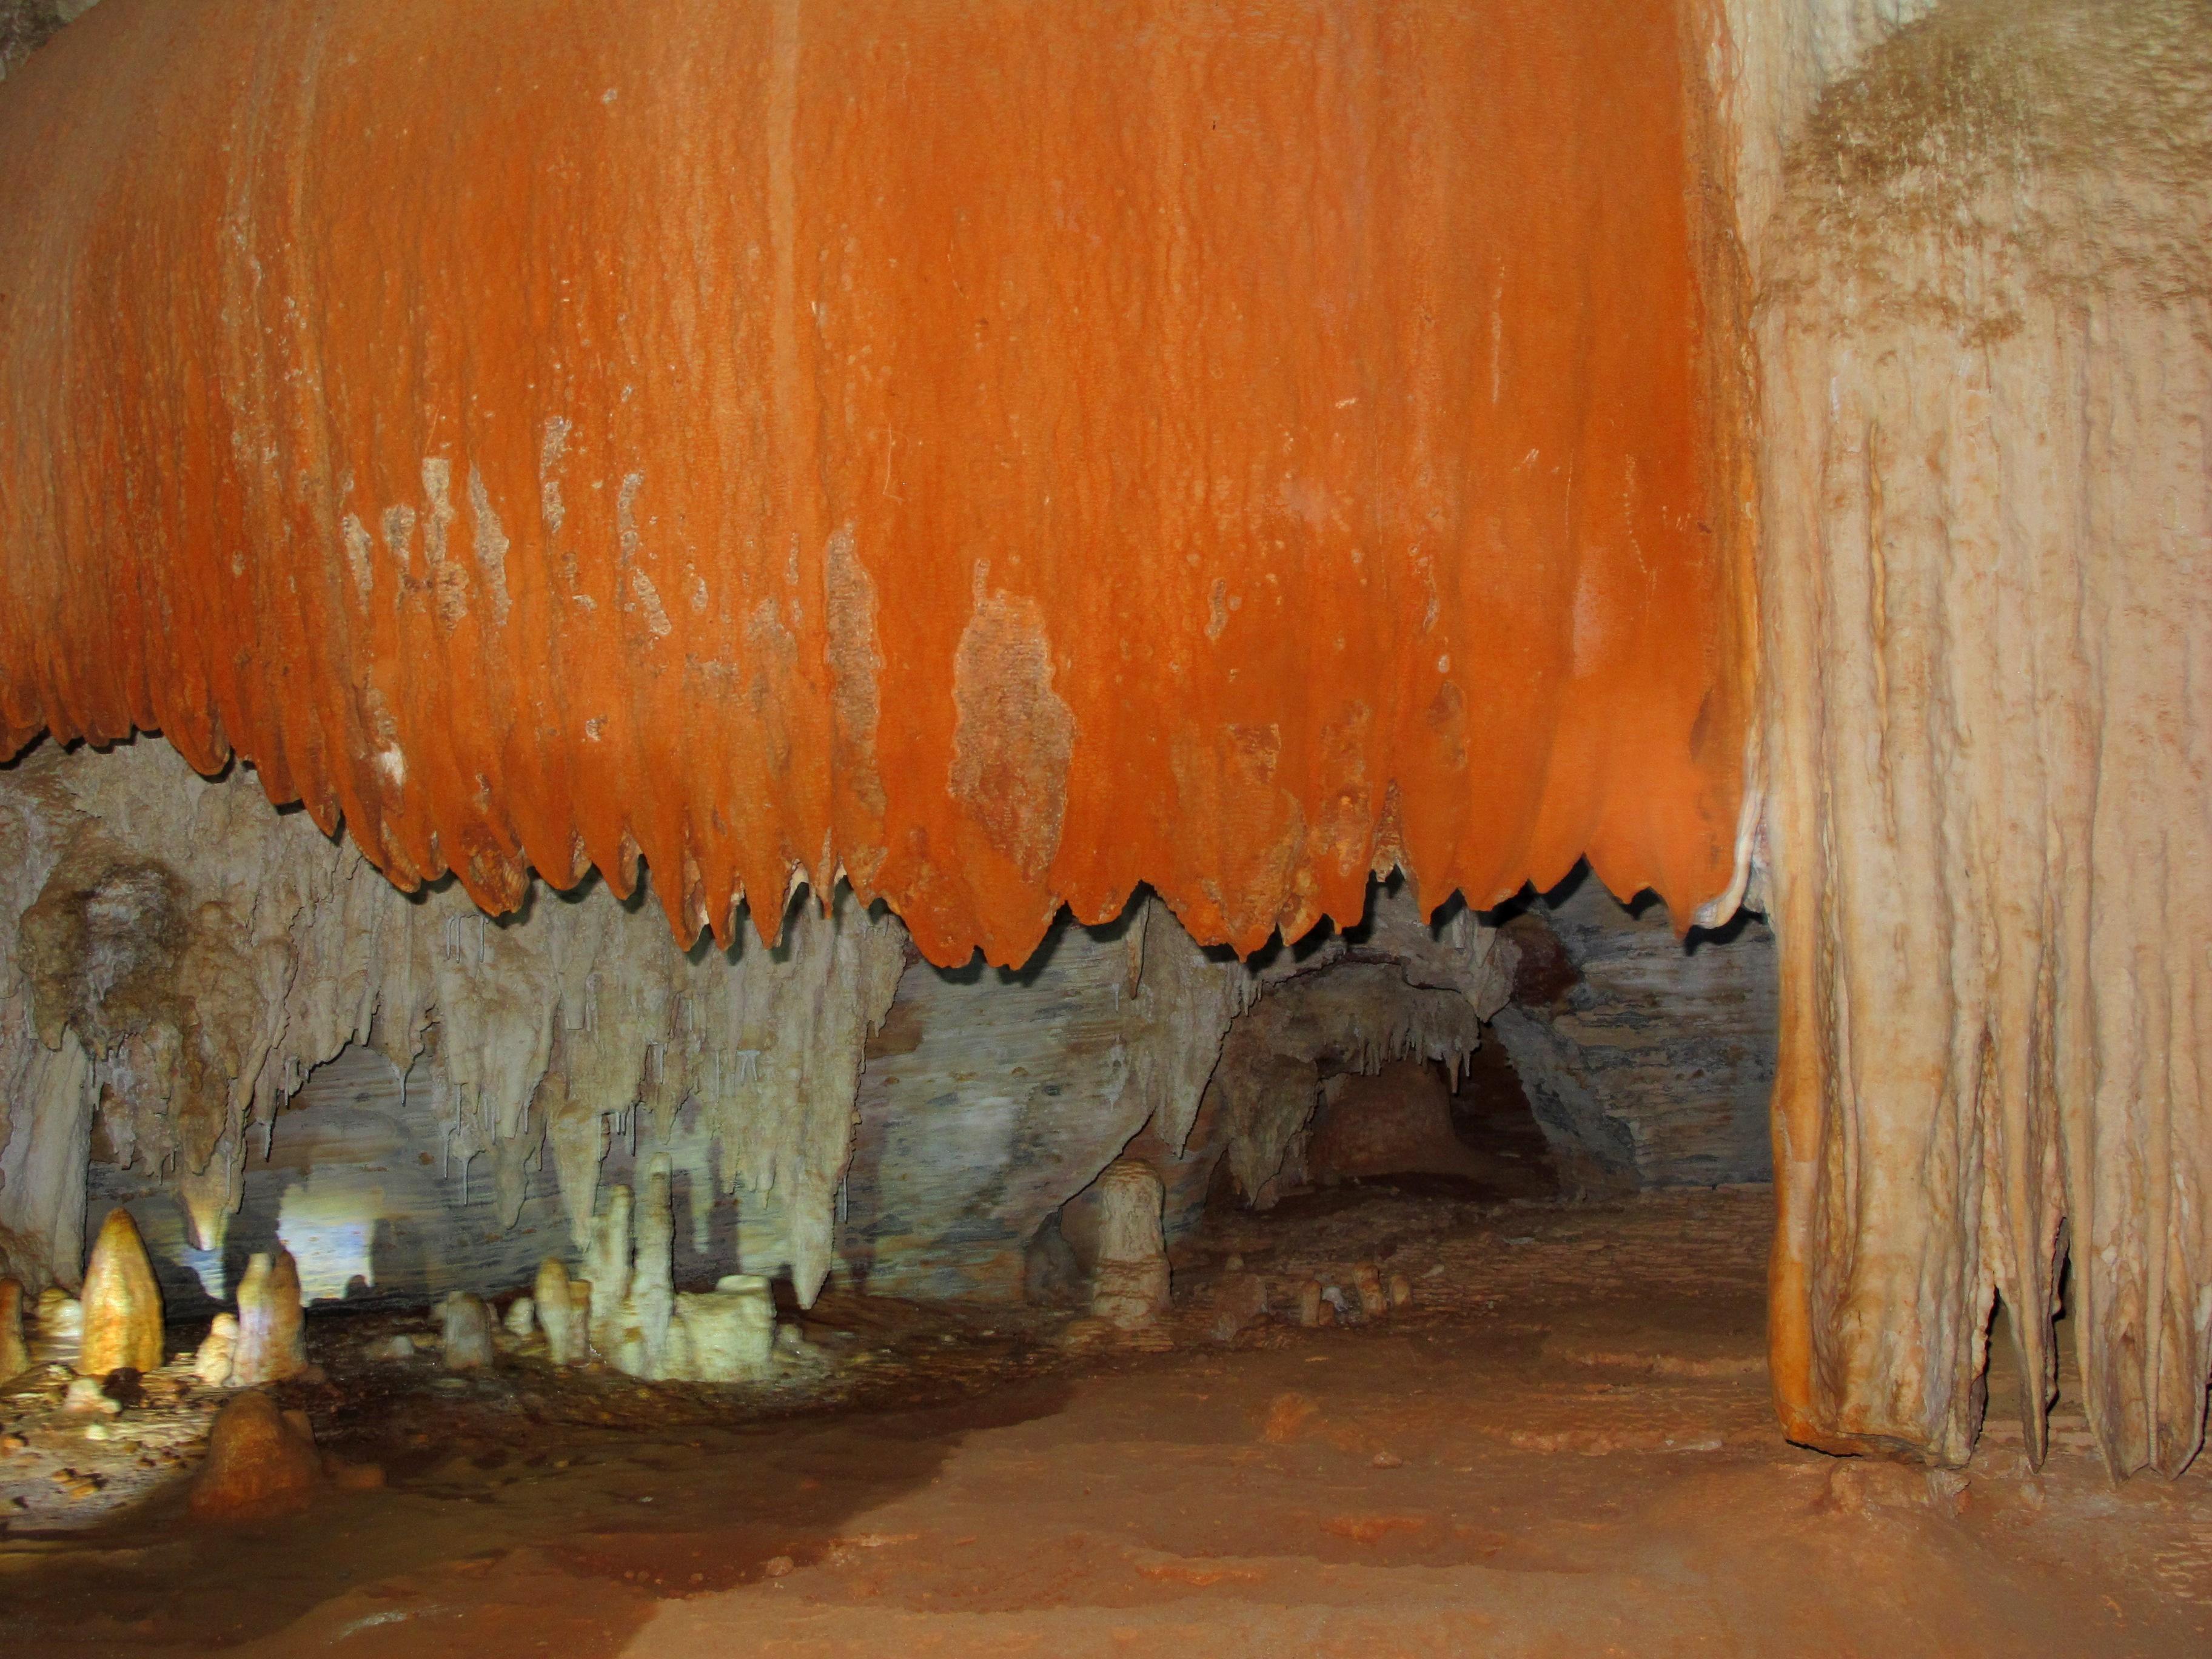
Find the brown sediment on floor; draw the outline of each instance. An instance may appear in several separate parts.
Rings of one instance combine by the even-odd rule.
[[[313,1340],[328,1382],[296,1390],[327,1447],[386,1465],[386,1491],[328,1495],[290,1522],[210,1528],[186,1523],[176,1481],[88,1533],[0,1539],[0,1645],[62,1659],[112,1654],[588,1656],[1016,1654],[2196,1654],[2212,1642],[2212,1477],[2107,1482],[2071,1395],[2062,1397],[2051,1459],[2031,1472],[2002,1376],[1978,1455],[1963,1474],[1819,1455],[1779,1439],[1765,1373],[1763,1273],[1773,1205],[1764,1188],[1666,1194],[1609,1205],[1492,1204],[1373,1183],[1212,1222],[1181,1262],[1166,1352],[1066,1348],[1067,1316],[830,1296],[806,1320],[815,1353],[757,1390],[647,1384],[508,1356],[490,1377],[446,1380],[431,1358],[377,1365],[362,1356],[394,1321],[319,1321]],[[1346,1278],[1370,1261],[1410,1281],[1412,1305],[1364,1323],[1307,1330],[1271,1317],[1224,1346],[1208,1340],[1212,1293],[1230,1255],[1271,1282]]]

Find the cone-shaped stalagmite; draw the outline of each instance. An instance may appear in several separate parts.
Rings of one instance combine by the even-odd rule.
[[[100,1377],[118,1368],[150,1372],[163,1363],[163,1319],[159,1291],[137,1228],[127,1211],[118,1207],[108,1214],[94,1244],[82,1288],[83,1339],[76,1369],[81,1375]]]
[[[30,1358],[24,1336],[21,1316],[22,1285],[15,1279],[0,1279],[0,1382],[11,1377],[29,1368]]]
[[[239,1310],[236,1346],[232,1381],[235,1386],[250,1387],[295,1376],[307,1364],[300,1281],[295,1257],[280,1245],[274,1255],[254,1254],[238,1290]]]

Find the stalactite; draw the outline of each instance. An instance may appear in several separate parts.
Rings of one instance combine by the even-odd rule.
[[[415,1081],[441,1126],[441,1172],[465,1206],[485,1164],[498,1224],[514,1225],[532,1180],[556,1170],[579,1243],[587,1235],[611,1120],[635,1143],[643,1118],[664,1142],[680,1105],[697,1103],[722,1168],[691,1171],[699,1186],[775,1192],[790,1231],[789,1267],[807,1301],[827,1273],[836,1188],[848,1155],[853,1101],[867,1034],[884,1012],[903,962],[903,931],[842,891],[829,916],[808,896],[793,902],[779,945],[679,951],[641,896],[624,904],[602,890],[538,896],[526,915],[492,924],[455,888],[407,898],[382,881],[349,843],[327,839],[301,816],[271,813],[246,774],[210,784],[158,744],[97,756],[44,750],[0,775],[0,851],[11,865],[0,901],[0,1075],[15,1082],[0,1158],[0,1220],[9,1268],[33,1284],[74,1278],[82,1227],[85,1133],[95,1102],[108,1147],[173,1185],[200,1249],[219,1248],[252,1144],[265,1148],[283,1100],[309,1071],[351,1042],[376,1042]]]

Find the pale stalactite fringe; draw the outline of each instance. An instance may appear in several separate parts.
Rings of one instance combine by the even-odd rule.
[[[788,1266],[809,1301],[829,1268],[834,1196],[848,1152],[852,1101],[867,1038],[887,1009],[904,962],[905,935],[894,921],[841,893],[831,913],[799,901],[778,945],[679,952],[642,901],[539,893],[527,917],[492,923],[455,887],[409,898],[298,814],[272,813],[246,776],[201,780],[167,746],[148,742],[102,756],[42,751],[12,768],[0,790],[0,830],[10,858],[0,928],[0,1072],[11,1080],[9,1140],[0,1146],[0,1214],[10,1267],[34,1282],[73,1281],[82,1240],[84,1144],[94,1102],[110,1147],[176,1186],[202,1248],[219,1247],[245,1169],[293,1088],[349,1042],[374,1042],[428,1094],[456,1180],[488,1156],[499,1218],[511,1225],[549,1139],[578,1233],[587,1230],[609,1123],[649,1114],[663,1138],[679,1105],[696,1100],[720,1145],[722,1187],[778,1194],[790,1231]],[[46,916],[53,947],[33,963],[17,949],[23,917]],[[239,970],[196,975],[193,965],[220,958]]]

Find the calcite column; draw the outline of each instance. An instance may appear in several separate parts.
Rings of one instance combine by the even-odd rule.
[[[120,1368],[150,1372],[164,1361],[162,1307],[158,1287],[136,1224],[127,1211],[118,1207],[109,1213],[95,1242],[86,1273],[82,1297],[83,1338],[76,1368],[80,1375],[98,1377]]]
[[[2201,1445],[2212,1344],[2212,310],[2203,274],[2212,229],[2212,40],[2198,9],[2171,0],[2089,7],[1946,7],[1873,54],[1862,75],[1832,89],[1790,161],[1759,326],[1765,380],[1762,507],[1769,854],[1784,992],[1774,1138],[1782,1214],[1771,1279],[1773,1379],[1791,1436],[1836,1449],[1903,1447],[1960,1462],[1978,1430],[1992,1303],[2009,1307],[2031,1451],[2039,1455],[2057,1373],[2053,1316],[2068,1255],[2078,1291],[2068,1311],[2090,1424],[2113,1470],[2181,1469]]]

